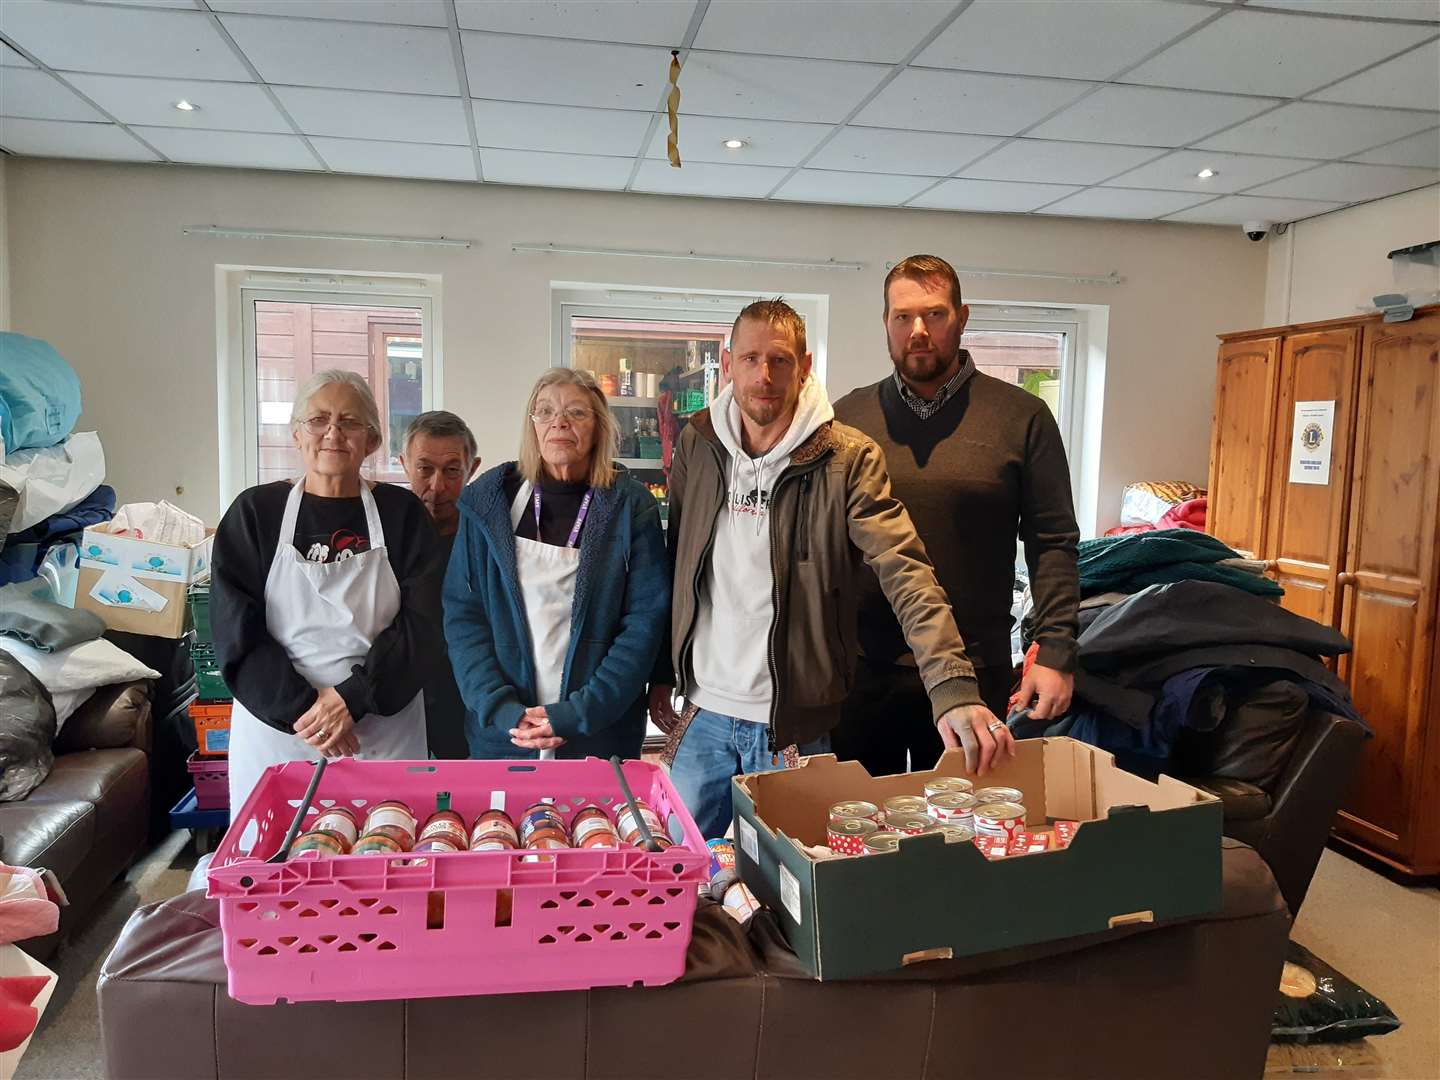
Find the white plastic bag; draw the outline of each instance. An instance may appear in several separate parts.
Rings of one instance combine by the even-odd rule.
[[[16,490],[20,499],[8,528],[10,533],[21,532],[54,515],[73,508],[94,492],[106,478],[104,453],[97,432],[74,433],[61,444],[49,448],[11,451],[0,466],[0,478]]]

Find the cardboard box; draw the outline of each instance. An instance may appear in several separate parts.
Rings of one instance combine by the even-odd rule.
[[[84,529],[81,546],[75,607],[97,613],[111,629],[159,637],[180,638],[186,630],[186,595],[189,583],[209,575],[214,530],[208,530],[204,540],[189,547],[109,534],[109,522]]]
[[[802,964],[818,979],[852,978],[888,971],[922,960],[963,956],[1101,931],[1137,922],[1156,922],[1215,911],[1221,907],[1221,804],[1216,797],[1163,775],[1156,784],[1117,769],[1110,754],[1069,738],[1020,740],[1016,757],[979,779],[966,772],[962,750],[947,751],[933,771],[872,778],[860,763],[818,755],[798,769],[737,777],[733,782],[737,861],[742,880],[774,911]],[[939,833],[903,838],[894,853],[815,860],[799,846],[825,845],[829,806],[845,798],[880,803],[893,795],[922,793],[925,780],[941,775],[969,776],[978,786],[1012,786],[1024,791],[1028,827],[1043,829],[1049,819],[1082,821],[1069,848],[988,861],[972,843],[949,843]]]

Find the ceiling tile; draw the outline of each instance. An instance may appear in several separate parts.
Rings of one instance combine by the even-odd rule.
[[[388,140],[468,146],[470,141],[462,101],[457,98],[308,88],[278,87],[274,91],[289,114],[305,134],[376,140]]]
[[[634,161],[628,158],[559,154],[497,149],[481,150],[482,166],[486,182],[546,187],[622,190],[627,182]]]
[[[747,119],[725,119],[712,117],[680,115],[679,124],[679,147],[683,161],[792,167],[798,165],[833,128],[829,125]],[[648,158],[666,158],[668,125],[662,118],[645,153]],[[737,150],[728,149],[722,144],[729,138],[743,139],[747,145]]]
[[[1181,150],[1106,181],[1105,186],[1189,191],[1211,195],[1234,192],[1319,164],[1312,160],[1228,154],[1213,151]],[[1208,179],[1200,179],[1196,174],[1207,168],[1215,170],[1216,175]]]
[[[949,179],[909,202],[911,207],[988,212],[1027,212],[1082,189],[1067,185],[1032,184],[961,179]]]
[[[1164,153],[1156,148],[1029,139],[1017,139],[966,168],[960,175],[968,178],[1086,185],[1096,183]]]
[[[448,26],[444,0],[208,0],[208,7],[217,12],[318,19],[364,21],[417,26],[444,27]]]
[[[1377,164],[1406,165],[1440,168],[1440,127],[1352,156],[1353,160]]]
[[[1255,8],[1278,9],[1301,12],[1354,15],[1376,18],[1427,20],[1440,23],[1440,0],[1252,0],[1251,6]]]
[[[26,69],[15,67],[0,67],[0,115],[38,119],[105,122],[107,118],[51,74],[37,69]]]
[[[0,41],[0,66],[28,68],[34,68],[33,64],[19,53]]]
[[[471,96],[477,98],[652,111],[656,109],[668,79],[669,51],[656,48],[465,32],[462,39]]]
[[[66,79],[122,122],[129,124],[263,132],[290,133],[291,129],[262,88],[254,84],[209,82],[197,80],[176,80],[81,74],[67,74]],[[183,99],[199,106],[196,110],[188,112],[175,109],[173,104]]]
[[[842,129],[808,164],[814,168],[871,172],[900,173],[911,175],[946,176],[1000,144],[1003,140],[997,137],[907,131],[853,126]]]
[[[1279,222],[1296,221],[1338,208],[1344,204],[1334,202],[1259,198],[1248,196],[1233,195],[1167,216],[1166,221],[1211,224],[1242,225],[1250,221]]]
[[[1179,147],[1275,105],[1274,100],[1127,86],[1113,85],[1104,87],[1026,134],[1032,137]]]
[[[109,6],[134,6],[163,7],[194,10],[196,5],[193,0],[89,0],[89,2],[103,4]]]
[[[220,20],[265,81],[274,84],[458,95],[458,81],[448,32],[435,29],[224,14]]]
[[[15,2],[0,2],[0,31],[47,65],[55,69],[123,74],[250,81],[249,73],[211,23],[210,18],[197,10],[175,11],[30,0]]]
[[[693,47],[697,48],[770,55],[898,63],[954,8],[952,0],[891,0],[885,3],[856,3],[851,0],[711,0]]]
[[[1311,18],[1297,15],[1233,10],[1125,75],[1127,83],[1286,96],[1300,95],[1425,40],[1434,30],[1424,27]]]
[[[320,167],[298,136],[290,135],[244,133],[153,127],[136,127],[135,131],[174,161],[205,165],[229,166],[260,169],[316,170]]]
[[[530,0],[521,4],[511,0],[455,0],[461,29],[606,42],[675,47],[681,45],[695,6],[693,0],[603,0],[588,2],[555,2],[551,0]]]
[[[469,147],[404,144],[394,142],[317,137],[312,139],[313,145],[333,170],[339,172],[398,177],[468,181],[477,181],[472,152]]]
[[[1043,209],[1043,214],[1121,219],[1150,220],[1206,201],[1206,196],[1164,191],[1148,191],[1110,188],[1089,188]]]
[[[647,159],[642,164],[633,186],[635,191],[744,198],[763,198],[786,176],[787,169],[772,167],[701,163],[672,169],[667,162]]]
[[[652,114],[643,112],[477,100],[473,104],[479,146],[587,155],[634,156],[640,149]]]
[[[893,206],[900,205],[935,182],[932,177],[892,175],[847,171],[801,169],[772,196],[782,200],[818,203]]]
[[[903,71],[860,112],[853,122],[868,126],[943,131],[987,135],[1015,135],[1079,96],[1092,86],[1083,82],[987,75],[913,68]]]
[[[0,118],[0,146],[15,154],[104,160],[155,161],[159,159],[117,125]]]
[[[1255,118],[1198,143],[1199,148],[1245,153],[1270,154],[1316,158],[1341,157],[1434,126],[1435,118],[1431,113],[1393,111],[1342,105],[1296,102]]]
[[[1440,170],[1397,166],[1344,163],[1332,163],[1255,188],[1251,195],[1349,202],[1366,201],[1425,186],[1440,181]]]
[[[1435,41],[1339,83],[1314,95],[1315,100],[1421,109],[1440,110],[1440,41]]]
[[[763,56],[694,51],[690,53],[679,82],[682,95],[682,111],[693,114],[830,123],[841,121],[878,85],[891,69],[882,66],[824,60],[779,58]]]
[[[977,0],[914,61],[921,66],[1104,80],[1214,14],[1213,8],[1178,4],[1137,4],[1130,0],[1090,0],[1084,4],[1068,0],[1029,0],[1025,4],[1006,0]]]

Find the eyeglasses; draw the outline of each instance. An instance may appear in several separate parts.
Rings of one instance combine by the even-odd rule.
[[[581,406],[572,406],[563,410],[563,414],[567,420],[574,424],[583,423],[594,419],[595,413],[592,409]],[[540,425],[547,426],[555,422],[562,412],[550,406],[540,406],[531,415],[531,419]]]
[[[332,425],[338,428],[343,435],[348,436],[356,435],[368,429],[368,424],[362,420],[348,417],[334,418],[318,415],[303,420],[300,425],[310,434],[314,436],[323,436],[328,432]]]

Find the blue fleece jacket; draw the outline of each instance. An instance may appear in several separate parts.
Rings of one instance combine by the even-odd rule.
[[[611,488],[596,490],[582,533],[569,645],[558,703],[536,701],[535,665],[517,570],[515,540],[503,484],[516,465],[511,461],[490,470],[469,485],[459,501],[461,521],[443,587],[445,635],[455,676],[466,706],[466,736],[473,758],[534,758],[538,753],[517,748],[508,735],[528,706],[545,704],[554,732],[566,740],[556,757],[611,756],[638,757],[644,733],[646,681],[668,627],[672,581],[656,500],[642,484],[622,474]]]

